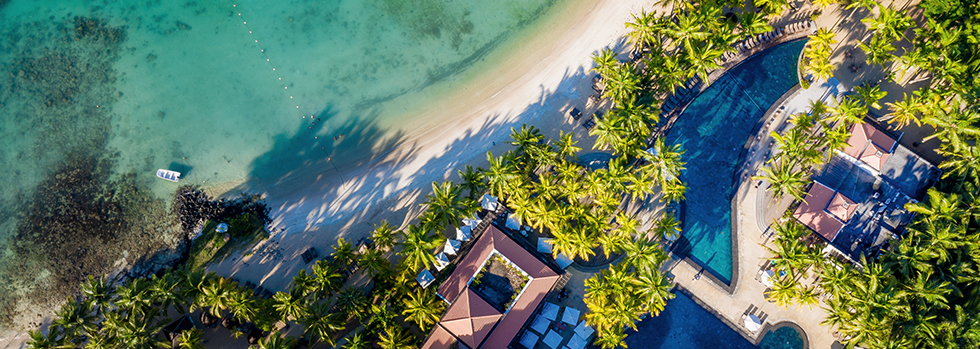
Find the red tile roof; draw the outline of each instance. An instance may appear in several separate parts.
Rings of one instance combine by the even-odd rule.
[[[843,226],[842,222],[831,215],[825,209],[835,196],[835,192],[828,187],[818,182],[814,182],[814,184],[808,192],[803,202],[793,214],[801,222],[832,242]]]
[[[420,349],[448,349],[452,347],[452,344],[457,342],[456,338],[441,326],[437,324],[434,328],[433,332],[431,333],[426,341]]]
[[[559,278],[558,274],[543,263],[501,231],[491,225],[488,229],[472,246],[466,256],[462,258],[454,271],[438,289],[438,294],[448,301],[455,302],[441,321],[446,322],[461,297],[468,297],[470,304],[473,304],[473,298],[482,299],[468,290],[467,285],[493,251],[495,250],[526,273],[531,278],[522,292],[482,343],[476,340],[474,348],[489,349],[506,348],[520,329],[524,325]],[[434,332],[425,345],[435,336]],[[455,334],[455,328],[449,330]]]
[[[842,222],[847,222],[857,207],[856,203],[852,200],[837,192],[830,201],[826,209],[826,211],[832,214]]]
[[[851,135],[845,148],[844,153],[854,158],[861,160],[876,170],[880,171],[882,165],[897,142],[892,138],[872,125],[865,122],[851,126]]]
[[[500,312],[468,288],[455,301],[440,321],[440,325],[458,338],[469,347],[476,348],[486,338],[502,315]]]

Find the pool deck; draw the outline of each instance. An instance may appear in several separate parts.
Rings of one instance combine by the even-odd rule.
[[[818,305],[812,308],[797,305],[781,308],[767,301],[764,295],[767,287],[761,283],[759,275],[770,253],[762,246],[769,241],[763,234],[774,216],[773,212],[784,212],[789,202],[772,202],[765,190],[765,186],[760,187],[753,180],[743,180],[732,201],[733,228],[733,275],[731,284],[726,284],[716,279],[709,273],[702,273],[703,267],[689,259],[676,259],[668,267],[680,292],[684,292],[731,327],[752,343],[758,344],[769,330],[784,326],[792,326],[802,331],[809,348],[829,348],[835,341],[832,328],[820,325],[827,313]],[[801,89],[797,84],[776,101],[762,117],[756,138],[750,139],[743,153],[742,173],[748,176],[754,175],[758,169],[771,156],[769,131],[785,132],[788,116],[805,109],[811,100],[821,99],[834,106],[833,98],[844,88],[834,79],[828,83],[816,84],[809,89]],[[763,320],[764,326],[760,331],[751,332],[743,325],[742,316],[746,314],[755,314]],[[812,281],[812,276],[803,282]]]

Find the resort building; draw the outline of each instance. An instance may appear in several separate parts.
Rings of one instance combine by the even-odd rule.
[[[852,260],[859,260],[861,255],[870,255],[876,252],[890,239],[899,238],[905,225],[911,221],[913,214],[905,209],[905,205],[922,199],[941,173],[938,168],[898,143],[899,136],[894,136],[868,122],[863,122],[852,126],[847,146],[841,151],[835,151],[830,160],[820,172],[813,176],[814,180],[803,201],[794,212],[794,217],[828,241],[833,248]]]
[[[495,226],[490,225],[478,240],[472,244],[469,251],[438,289],[438,295],[449,304],[448,309],[423,344],[422,349],[466,348],[477,349],[508,348],[521,329],[559,280],[563,272],[542,261]]]

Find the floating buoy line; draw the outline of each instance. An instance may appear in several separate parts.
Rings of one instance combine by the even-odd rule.
[[[284,90],[288,90],[288,86],[283,79],[283,78],[276,66],[271,60],[271,58],[265,48],[261,44],[253,31],[253,28],[249,25],[247,20],[239,10],[236,3],[231,3],[233,10],[239,17],[241,24],[247,29],[249,36],[253,39],[254,43],[258,48],[262,56],[274,73],[277,78],[280,85]],[[309,128],[311,135],[314,139],[314,143],[318,141],[318,136],[313,129],[319,119],[313,114],[308,115],[300,113],[302,119],[310,118],[310,124]],[[331,164],[341,177],[344,182],[346,181],[336,165],[323,146],[321,146],[321,150],[326,157],[326,160]],[[293,95],[289,94],[290,104],[295,106],[295,109],[300,109],[300,106],[296,103]],[[337,138],[335,135],[334,139],[336,142]]]

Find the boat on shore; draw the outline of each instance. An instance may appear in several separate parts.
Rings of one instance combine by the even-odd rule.
[[[174,182],[178,182],[181,175],[181,173],[179,172],[163,169],[158,169],[156,176],[163,179]]]

